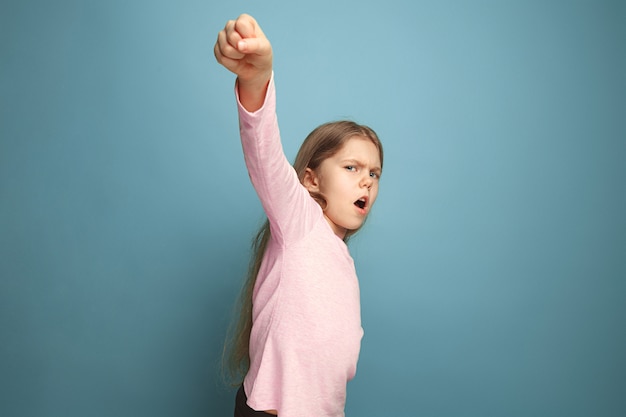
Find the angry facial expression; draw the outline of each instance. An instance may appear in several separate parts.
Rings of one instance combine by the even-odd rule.
[[[372,141],[360,136],[354,136],[347,140],[337,153],[323,161],[318,168],[314,170],[307,168],[303,183],[310,192],[321,194],[325,200],[324,216],[337,236],[343,239],[347,231],[358,229],[363,223],[375,201],[378,193],[379,179],[382,171],[379,151]]]

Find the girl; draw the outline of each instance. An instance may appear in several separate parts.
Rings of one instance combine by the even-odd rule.
[[[383,159],[382,147],[375,133],[367,127],[346,121],[325,124],[314,130],[305,140],[292,167],[285,158],[281,145],[275,109],[275,90],[272,66],[272,47],[252,16],[243,15],[234,21],[229,21],[219,34],[214,50],[217,61],[237,75],[236,88],[241,139],[247,168],[268,220],[257,236],[254,247],[255,251],[248,281],[244,288],[242,313],[231,354],[233,368],[245,376],[236,398],[235,417],[277,415],[281,417],[343,417],[347,383],[355,374],[362,335],[358,280],[345,241],[361,227],[376,200]]]

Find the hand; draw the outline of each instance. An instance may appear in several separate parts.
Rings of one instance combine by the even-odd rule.
[[[263,97],[272,72],[272,47],[254,17],[243,14],[235,20],[228,21],[224,29],[219,32],[217,41],[214,48],[214,53],[217,61],[230,71],[237,75],[240,95],[244,107],[248,108],[244,102],[250,96],[258,101],[258,94],[262,93]]]

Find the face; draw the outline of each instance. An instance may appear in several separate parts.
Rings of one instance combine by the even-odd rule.
[[[381,164],[379,151],[371,140],[358,136],[354,136],[346,141],[343,147],[333,156],[324,160],[315,171],[307,168],[303,183],[310,192],[320,193],[325,199],[327,204],[324,213],[326,219],[337,236],[343,239],[347,231],[357,229],[361,226],[374,203],[378,193],[379,179],[381,172]]]

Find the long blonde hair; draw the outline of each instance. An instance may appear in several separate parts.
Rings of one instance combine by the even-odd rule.
[[[242,288],[237,304],[238,316],[237,320],[231,323],[224,346],[222,367],[226,381],[235,386],[241,384],[250,365],[249,348],[250,333],[252,328],[252,297],[256,280],[271,234],[267,218],[252,241],[252,256],[248,269],[247,278]],[[312,131],[303,142],[297,155],[293,166],[302,184],[307,167],[315,171],[323,161],[337,153],[344,145],[348,139],[357,136],[371,140],[378,149],[382,169],[383,157],[383,150],[382,145],[376,133],[369,127],[350,121],[337,121],[321,125]],[[311,193],[313,197],[323,209],[327,203],[322,195]],[[344,238],[345,242],[359,230],[355,229],[347,232]]]

